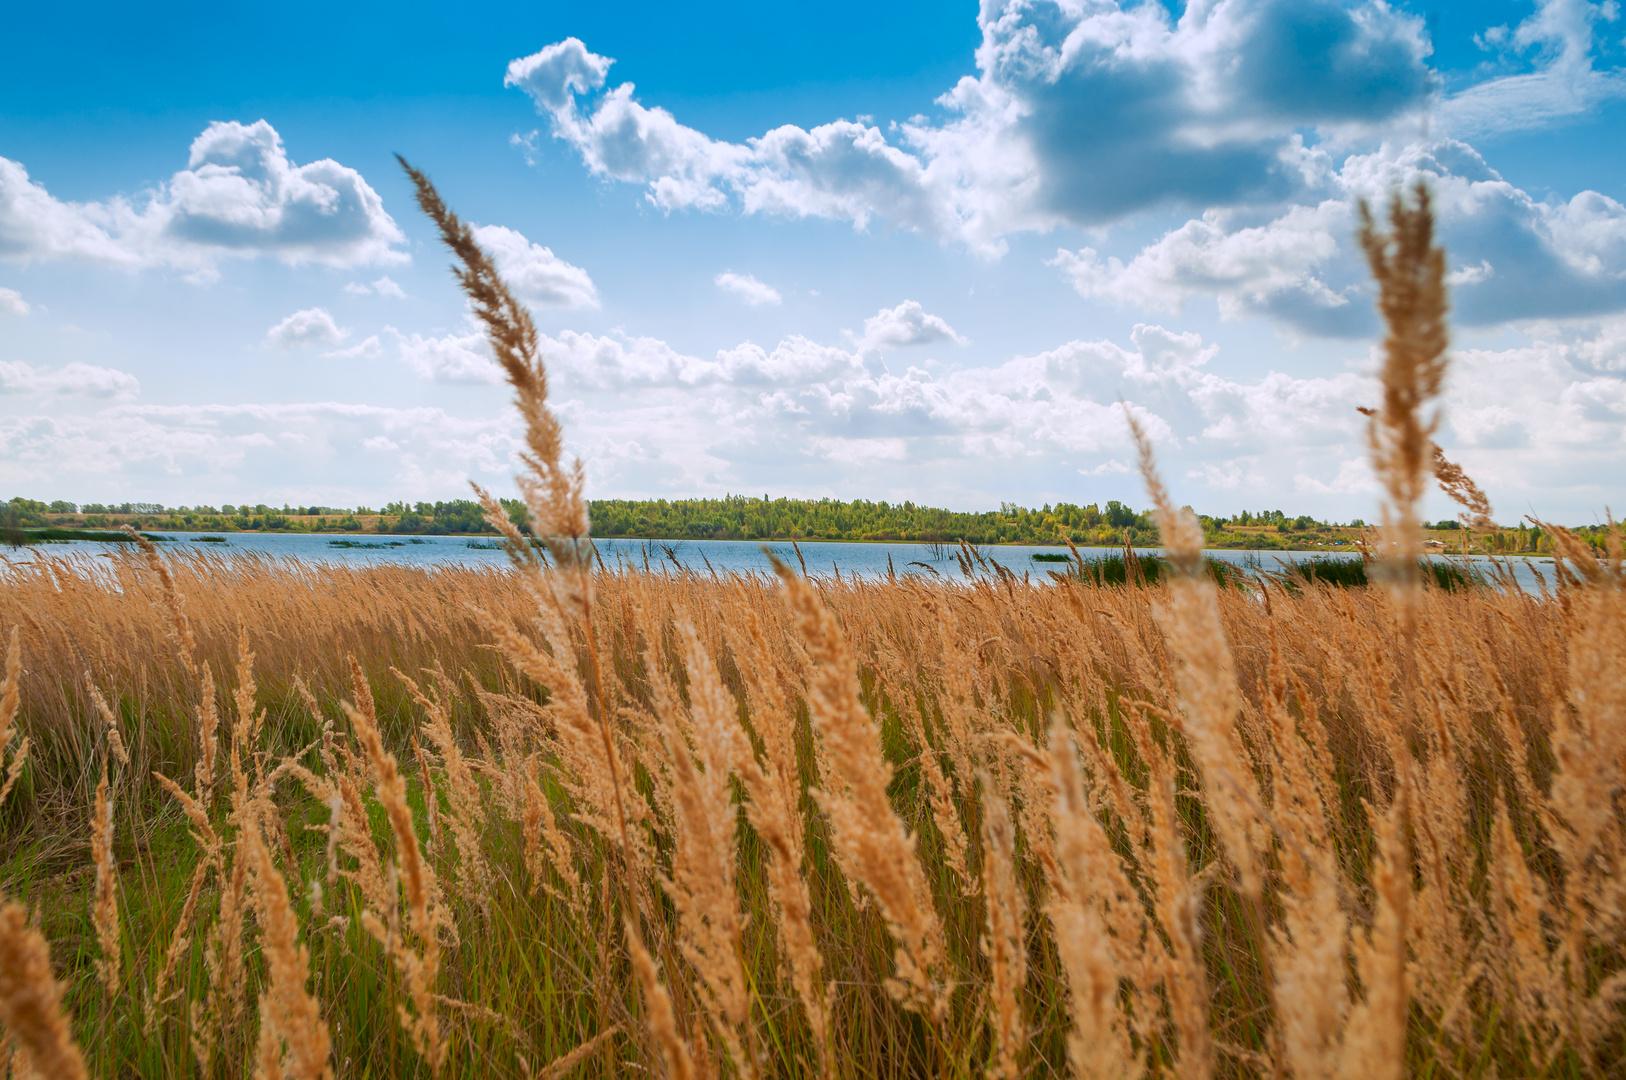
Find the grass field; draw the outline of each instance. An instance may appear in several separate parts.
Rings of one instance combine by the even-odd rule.
[[[490,649],[537,612],[510,571],[305,568],[247,559],[167,558],[174,592],[134,552],[96,568],[52,559],[9,569],[0,598],[0,625],[22,625],[28,646],[17,682],[29,760],[4,807],[3,889],[34,910],[63,977],[74,1029],[95,1075],[241,1075],[251,1070],[262,1024],[256,1002],[279,994],[274,911],[287,904],[311,1022],[323,1024],[342,1075],[520,1075],[614,1030],[581,1066],[585,1076],[664,1066],[619,918],[634,910],[680,1040],[700,1071],[774,1075],[1051,1075],[1097,1051],[1128,1071],[1262,1073],[1355,1052],[1400,1016],[1375,1012],[1405,957],[1404,1054],[1419,1074],[1577,1075],[1619,1064],[1619,749],[1621,606],[1618,577],[1567,587],[1563,605],[1492,589],[1421,592],[1409,640],[1389,594],[1375,589],[1211,590],[1235,685],[1204,688],[1171,652],[1169,587],[717,580],[700,575],[595,575],[596,670],[582,623],[545,624],[534,651],[509,638],[525,674]],[[1195,692],[1236,710],[1235,740],[1207,746]],[[422,852],[423,910],[414,912],[402,850]],[[621,800],[599,738],[600,709],[612,722]],[[105,767],[110,816],[99,826],[95,806]],[[391,790],[405,797],[408,818],[390,819]]]

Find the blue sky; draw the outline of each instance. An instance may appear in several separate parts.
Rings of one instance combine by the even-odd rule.
[[[357,503],[461,497],[469,479],[504,487],[517,421],[392,156],[399,152],[427,171],[498,256],[544,332],[556,402],[597,497],[750,493],[901,499],[960,508],[1141,497],[1118,402],[1147,421],[1176,494],[1205,513],[1278,507],[1341,519],[1372,515],[1375,496],[1355,407],[1375,399],[1372,300],[1352,241],[1353,205],[1422,176],[1435,186],[1453,275],[1456,355],[1439,441],[1486,486],[1503,521],[1531,513],[1589,522],[1626,495],[1626,24],[1615,2],[1341,3],[1336,0],[990,1],[977,4],[320,6],[30,9],[13,13],[0,61],[0,494],[91,501]]]

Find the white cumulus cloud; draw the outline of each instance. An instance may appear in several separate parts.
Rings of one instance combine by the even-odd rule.
[[[282,351],[291,351],[319,346],[337,346],[349,336],[350,331],[338,326],[330,313],[324,308],[317,307],[298,311],[288,316],[269,329],[266,336],[267,345]]]
[[[1464,325],[1490,325],[1510,320],[1592,315],[1626,308],[1626,206],[1599,192],[1585,191],[1564,202],[1539,200],[1504,179],[1472,148],[1453,139],[1422,146],[1388,147],[1370,154],[1350,155],[1327,182],[1335,196],[1312,206],[1295,206],[1261,224],[1242,224],[1233,213],[1213,211],[1170,231],[1126,260],[1102,257],[1094,248],[1058,252],[1052,261],[1084,296],[1157,312],[1177,312],[1196,295],[1213,295],[1224,318],[1267,317],[1303,333],[1358,337],[1376,332],[1368,274],[1354,237],[1357,201],[1364,198],[1380,212],[1390,192],[1424,179],[1432,190],[1440,238],[1453,260],[1453,319]]]
[[[883,308],[874,316],[866,319],[861,340],[864,345],[872,347],[896,347],[947,342],[963,345],[968,341],[955,331],[942,317],[925,312],[921,304],[912,300],[906,300],[893,308]]]
[[[599,306],[597,291],[587,271],[562,260],[548,248],[529,241],[519,232],[502,226],[488,225],[473,229],[476,241],[490,253],[503,277],[522,300],[538,307],[573,308],[595,308]]]
[[[425,337],[417,333],[407,337],[392,328],[385,328],[397,343],[401,361],[419,376],[439,382],[459,384],[476,383],[497,383],[502,381],[502,371],[491,358],[484,334],[477,330],[462,334],[449,334],[438,337]]]
[[[101,398],[132,397],[139,393],[139,382],[133,375],[114,369],[74,362],[53,370],[42,370],[23,362],[0,361],[0,392],[12,394],[37,394]]]
[[[843,219],[862,229],[875,216],[997,255],[1008,232],[1111,221],[1168,202],[1223,206],[1285,196],[1301,188],[1316,159],[1296,133],[1303,128],[1387,122],[1424,108],[1432,92],[1423,22],[1376,0],[1347,5],[1331,0],[1244,0],[1189,6],[1177,20],[1160,4],[1072,3],[984,0],[976,77],[965,77],[937,101],[949,116],[938,123],[922,117],[885,131],[867,120],[836,120],[807,129],[785,124],[739,144],[717,140],[638,100],[632,83],[609,85],[610,58],[595,54],[573,37],[510,63],[505,82],[529,94],[557,137],[572,146],[594,174],[646,186],[650,201],[665,210],[687,208]]]
[[[396,282],[386,275],[379,278],[369,283],[361,282],[349,282],[342,288],[345,293],[353,295],[377,295],[400,299],[407,297],[404,289]]]
[[[382,355],[382,344],[378,335],[372,335],[353,346],[329,351],[323,354],[329,358],[341,359],[373,359]]]
[[[30,177],[21,163],[0,157],[0,256],[22,261],[71,258],[131,267],[172,266],[204,279],[212,275],[223,258],[266,256],[291,264],[313,263],[340,266],[407,262],[408,255],[394,247],[405,239],[375,191],[356,170],[327,158],[297,166],[288,157],[278,132],[262,119],[252,124],[214,122],[192,142],[187,168],[135,199],[121,194],[99,202],[75,203],[58,200]]]
[[[737,297],[752,306],[781,304],[782,296],[775,288],[760,281],[752,274],[741,275],[728,270],[717,275],[714,282],[720,289]]]
[[[31,308],[18,291],[0,286],[0,316],[24,316],[30,313]]]
[[[288,404],[114,405],[91,414],[60,417],[36,414],[0,416],[0,482],[59,487],[115,484],[117,490],[194,484],[195,501],[221,501],[221,491],[256,490],[279,499],[295,483],[303,490],[333,490],[333,477],[344,467],[348,488],[321,499],[339,505],[381,501],[381,496],[434,498],[467,487],[468,478],[478,474],[488,486],[509,474],[518,441],[514,415],[467,420],[430,407],[402,408],[321,402]]]

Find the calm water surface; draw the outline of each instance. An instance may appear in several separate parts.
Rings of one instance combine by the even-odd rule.
[[[224,543],[203,542],[197,533],[165,532],[152,534],[171,538],[159,547],[167,552],[184,549],[229,556],[242,553],[336,564],[388,564],[427,567],[446,564],[505,566],[508,559],[492,537],[239,533],[224,534]],[[606,566],[675,571],[680,567],[698,572],[772,573],[762,542],[701,540],[660,541],[602,539],[595,541]],[[853,543],[812,541],[799,543],[808,573],[876,578],[890,573],[936,575],[954,579],[962,576],[951,546],[910,543]],[[984,559],[1043,582],[1047,569],[1066,569],[1062,563],[1035,561],[1034,554],[1066,554],[1066,549],[1053,546],[1010,545],[979,548]],[[1256,551],[1209,549],[1208,556],[1252,572],[1278,570],[1281,564],[1317,557],[1357,558],[1357,552],[1293,551]],[[43,544],[0,556],[24,562],[37,555],[101,554],[116,546],[90,541]],[[1540,591],[1539,573],[1551,583],[1550,559],[1507,558],[1519,586],[1531,592]],[[789,542],[769,541],[765,546],[794,567],[798,565],[796,551]],[[1084,558],[1113,554],[1118,548],[1084,548]],[[1136,548],[1138,555],[1161,554],[1160,548]],[[1487,564],[1488,557],[1472,556],[1477,566]]]

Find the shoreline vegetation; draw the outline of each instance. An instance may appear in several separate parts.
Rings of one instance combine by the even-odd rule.
[[[1162,546],[1154,511],[1136,511],[1114,500],[1100,505],[1048,504],[1034,510],[1006,503],[996,512],[959,512],[900,503],[730,496],[719,499],[601,500],[587,503],[593,539],[877,542],[1062,545],[1070,541],[1080,547]],[[472,500],[388,504],[380,510],[365,508],[238,506],[165,507],[154,504],[87,505],[16,498],[0,506],[0,543],[37,542],[61,539],[128,539],[117,530],[126,524],[140,531],[311,533],[343,535],[498,536],[479,503]],[[1279,511],[1243,511],[1228,517],[1196,516],[1206,548],[1251,550],[1355,550],[1371,530],[1364,522],[1330,523],[1302,515],[1296,518]],[[1499,526],[1445,521],[1423,524],[1422,543],[1433,550],[1491,554],[1552,554],[1555,545],[1549,531],[1538,525]],[[1608,527],[1594,524],[1568,530],[1602,552]],[[517,500],[499,500],[510,521],[523,532],[531,532],[524,505]]]
[[[1360,203],[1360,233],[1388,330],[1367,439],[1383,499],[1360,561],[1320,555],[1305,575],[1221,582],[1204,556],[1203,522],[1174,504],[1135,412],[1123,410],[1164,551],[1154,565],[1124,547],[1121,573],[1019,577],[961,546],[965,583],[923,576],[812,577],[776,559],[773,576],[656,572],[594,558],[582,465],[566,458],[531,315],[425,176],[403,162],[526,421],[517,480],[534,537],[484,489],[474,490],[511,563],[427,567],[174,557],[142,537],[102,558],[0,561],[0,1074],[100,1077],[759,1080],[1114,1078],[1573,1078],[1622,1075],[1626,1046],[1626,534],[1611,522],[1601,552],[1571,529],[1539,525],[1555,548],[1555,590],[1475,589],[1428,572],[1418,506],[1437,481],[1480,535],[1495,536],[1485,495],[1433,445],[1446,366],[1446,269],[1425,185],[1393,198],[1386,232]]]

